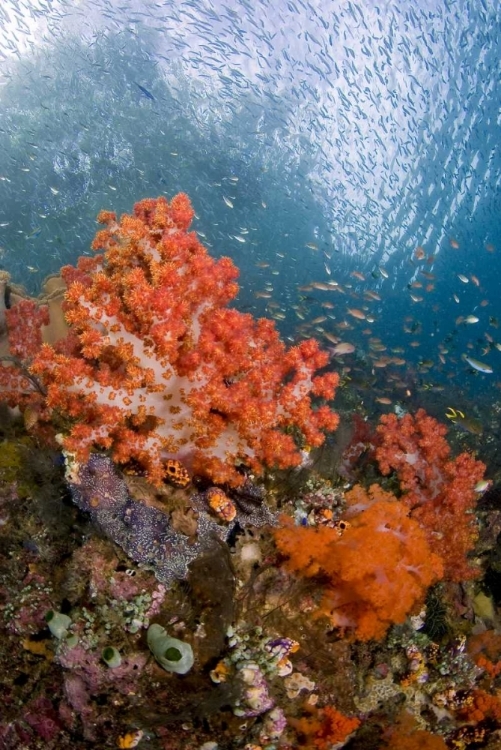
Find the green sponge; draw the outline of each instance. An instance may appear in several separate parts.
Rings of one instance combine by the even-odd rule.
[[[190,670],[194,662],[193,650],[189,644],[169,636],[164,628],[157,624],[151,624],[147,633],[147,643],[152,653],[159,664],[167,671],[179,674],[185,674]]]

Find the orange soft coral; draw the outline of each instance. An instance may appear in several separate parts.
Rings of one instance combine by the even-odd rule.
[[[471,722],[477,724],[489,718],[499,726],[501,722],[501,695],[488,693],[487,691],[480,689],[474,689],[469,696],[470,700],[458,712],[458,716],[461,720]]]
[[[447,746],[443,738],[426,731],[417,728],[415,719],[409,714],[404,712],[398,719],[394,726],[385,730],[384,734],[385,740],[384,744],[380,746],[379,750],[447,750]]]
[[[312,407],[312,398],[332,399],[339,378],[333,373],[314,375],[328,363],[328,356],[313,339],[287,349],[272,322],[227,307],[238,292],[236,267],[229,258],[213,259],[194,234],[187,231],[194,213],[187,195],[179,194],[169,203],[165,198],[147,199],[135,205],[133,216],[102,212],[98,219],[106,227],[97,233],[92,247],[103,254],[79,260],[77,268],[67,266],[61,271],[67,286],[65,316],[71,328],[70,337],[56,348],[44,345],[30,368],[47,390],[47,407],[70,418],[72,425],[64,441],[66,449],[76,453],[79,460],[85,460],[93,446],[109,449],[117,463],[132,461],[142,466],[151,481],[159,484],[165,476],[165,460],[180,459],[194,472],[208,477],[215,483],[240,484],[244,477],[235,467],[241,462],[259,474],[265,465],[286,468],[300,464],[301,455],[292,436],[292,427],[313,447],[322,444],[325,430],[336,429],[338,418],[327,405]]]
[[[454,581],[459,581],[477,576],[479,571],[466,559],[477,538],[477,530],[474,512],[478,496],[474,487],[483,477],[485,465],[466,452],[454,459],[450,457],[451,450],[445,438],[446,428],[420,408],[414,416],[407,414],[400,419],[393,414],[383,415],[377,430],[378,444],[374,453],[384,476],[395,470],[403,493],[402,499],[411,510],[411,516],[418,521],[426,532],[430,545],[444,559],[446,579]]]
[[[289,723],[293,726],[300,737],[300,746],[306,750],[327,750],[336,745],[345,741],[360,725],[360,721],[356,718],[346,716],[332,706],[326,706],[321,709],[309,709],[314,715],[297,719],[289,719]]]
[[[422,602],[429,586],[441,578],[444,571],[440,557],[431,551],[423,531],[415,520],[409,517],[407,507],[375,484],[368,493],[359,485],[347,494],[349,527],[340,535],[338,530],[327,526],[305,528],[288,525],[272,531],[279,551],[287,557],[286,568],[304,577],[318,576],[323,585],[318,614],[327,615],[334,626],[345,628],[359,639],[381,638],[391,624],[403,622],[406,616]]]
[[[501,672],[501,634],[493,630],[488,630],[481,633],[471,635],[468,639],[467,646],[468,652],[478,666],[483,669],[493,679],[497,677]]]

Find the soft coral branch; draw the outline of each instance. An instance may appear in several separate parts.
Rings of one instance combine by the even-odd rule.
[[[63,444],[83,461],[94,446],[109,449],[116,462],[139,462],[152,482],[159,483],[164,479],[166,459],[183,459],[195,473],[210,477],[214,482],[238,485],[244,480],[237,467],[240,462],[259,474],[265,466],[287,468],[300,464],[301,454],[291,435],[298,434],[312,447],[322,444],[325,432],[336,428],[338,418],[325,403],[315,410],[312,399],[332,399],[339,379],[335,373],[315,374],[328,363],[328,356],[313,339],[287,349],[272,322],[227,308],[238,292],[236,267],[229,258],[212,259],[193,232],[187,231],[194,214],[188,197],[180,193],[169,203],[165,198],[147,199],[135,205],[132,216],[102,212],[98,220],[106,226],[97,233],[92,247],[101,254],[79,260],[77,268],[66,266],[61,273],[68,287],[63,310],[71,330],[67,340],[54,347],[45,344],[37,354],[29,370],[46,388],[48,408],[73,422]]]
[[[341,535],[337,529],[328,526],[310,527],[297,527],[287,523],[273,532],[278,549],[287,559],[286,568],[303,577],[317,577],[321,586],[322,595],[317,614],[327,616],[332,625],[345,629],[359,639],[381,638],[392,623],[399,623],[423,601],[429,586],[441,578],[444,571],[440,557],[431,551],[424,532],[418,522],[409,517],[408,507],[374,484],[367,493],[360,485],[347,493],[349,526]]]
[[[377,430],[378,443],[375,453],[382,474],[387,475],[394,471],[398,478],[402,492],[402,501],[411,509],[411,515],[426,531],[429,543],[445,562],[445,578],[454,582],[477,576],[479,571],[473,567],[467,556],[474,546],[477,536],[477,528],[474,513],[478,496],[474,486],[484,477],[485,465],[466,452],[452,460],[450,447],[446,440],[446,427],[420,409],[415,416],[408,414],[399,419],[393,414],[383,415]]]

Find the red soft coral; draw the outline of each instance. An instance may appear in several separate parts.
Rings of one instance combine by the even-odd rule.
[[[8,335],[8,352],[0,351],[0,397],[11,406],[19,406],[24,409],[28,405],[41,410],[43,390],[37,380],[31,376],[28,369],[30,364],[42,345],[42,327],[50,323],[47,305],[40,305],[34,300],[22,299],[5,312],[5,319]]]
[[[414,416],[407,414],[399,419],[394,414],[384,415],[377,429],[378,445],[374,453],[384,476],[395,470],[403,493],[402,499],[411,510],[411,517],[418,521],[425,531],[430,544],[444,560],[446,579],[458,582],[478,575],[478,571],[467,558],[477,538],[477,530],[474,512],[478,496],[474,487],[484,477],[485,465],[466,452],[454,459],[450,458],[451,449],[445,438],[448,429],[420,408]]]

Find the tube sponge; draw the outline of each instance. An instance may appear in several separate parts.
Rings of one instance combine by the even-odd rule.
[[[45,619],[46,622],[52,635],[59,639],[64,638],[68,636],[68,629],[72,623],[71,618],[67,615],[51,610],[46,614]]]
[[[102,655],[102,659],[107,665],[110,669],[116,668],[120,666],[122,662],[121,656],[118,650],[112,646],[108,646],[103,650]]]
[[[155,658],[162,668],[167,671],[179,674],[185,674],[190,670],[194,662],[193,650],[189,644],[169,636],[164,628],[157,624],[151,624],[147,633],[147,642],[150,649]]]

